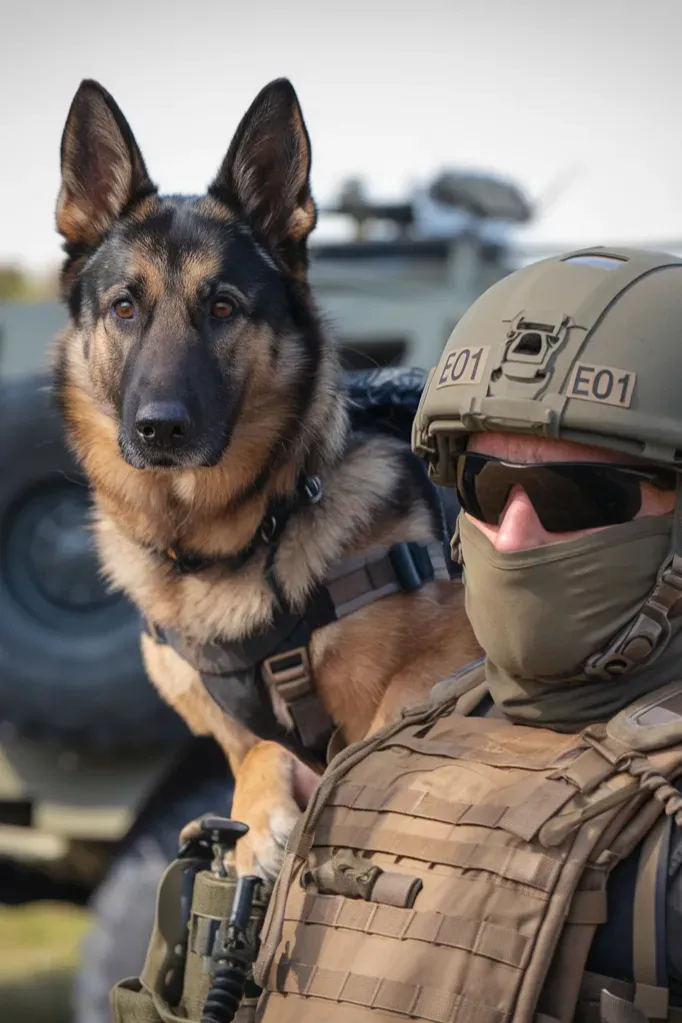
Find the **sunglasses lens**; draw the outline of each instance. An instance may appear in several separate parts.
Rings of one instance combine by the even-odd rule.
[[[457,492],[463,510],[488,525],[497,525],[515,485],[521,486],[531,502],[542,525],[547,531],[560,533],[619,524],[633,519],[641,505],[640,481],[646,474],[608,465],[585,463],[557,463],[534,465],[510,465],[488,456],[471,453],[459,456],[457,464]]]

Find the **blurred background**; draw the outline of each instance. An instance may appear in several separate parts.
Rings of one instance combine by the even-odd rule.
[[[64,0],[56,5],[0,0],[0,737],[0,1020],[5,1023],[106,1023],[110,983],[142,968],[159,875],[174,852],[179,828],[196,813],[229,809],[230,779],[213,743],[191,738],[145,682],[137,649],[138,621],[127,601],[103,588],[87,533],[89,493],[66,451],[46,388],[51,340],[66,320],[55,290],[60,248],[52,217],[59,181],[59,140],[70,101],[82,77],[95,77],[113,94],[133,127],[152,175],[164,191],[200,191],[216,171],[241,116],[264,83],[288,75],[298,92],[313,144],[313,187],[322,214],[313,241],[311,276],[347,366],[434,365],[455,322],[483,289],[518,265],[557,251],[593,244],[630,244],[682,253],[682,135],[680,127],[682,8],[677,0],[628,5],[618,0],[436,2],[262,2],[146,0]]]

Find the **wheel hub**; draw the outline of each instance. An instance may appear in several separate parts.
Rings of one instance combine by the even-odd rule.
[[[55,613],[62,624],[69,618],[82,631],[85,618],[106,610],[109,623],[114,605],[124,606],[125,602],[119,593],[109,591],[102,577],[92,539],[90,518],[91,508],[88,489],[68,481],[56,485],[42,486],[20,496],[9,510],[3,528],[2,556],[3,576],[15,599],[33,616],[44,620],[46,616],[55,624]]]

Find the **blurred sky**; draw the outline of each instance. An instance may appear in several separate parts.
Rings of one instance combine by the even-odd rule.
[[[682,0],[439,0],[342,0],[270,0],[110,0],[0,0],[0,255],[42,267],[59,257],[59,241],[53,229],[53,207],[58,185],[58,147],[64,119],[74,91],[83,77],[96,77],[113,93],[132,125],[152,175],[164,191],[196,191],[206,186],[222,157],[240,117],[257,92],[271,78],[286,74],[298,91],[313,142],[313,184],[318,201],[329,200],[343,176],[365,174],[373,196],[390,198],[447,165],[497,170],[517,180],[536,199],[546,198],[547,208],[524,238],[535,245],[580,244],[601,241],[682,241]]]

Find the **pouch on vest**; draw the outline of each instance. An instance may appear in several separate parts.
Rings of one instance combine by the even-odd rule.
[[[253,981],[251,964],[257,947],[266,904],[261,895],[260,882],[252,884],[248,921],[243,919],[243,954],[235,950],[230,928],[240,887],[235,870],[223,860],[224,849],[219,848],[216,856],[215,847],[213,864],[206,855],[181,855],[168,866],[159,884],[154,925],[143,969],[139,977],[122,980],[110,992],[112,1023],[199,1023],[203,1019],[220,1023],[233,1019],[238,1023],[252,1023],[260,990]],[[258,879],[243,879],[243,884]]]

